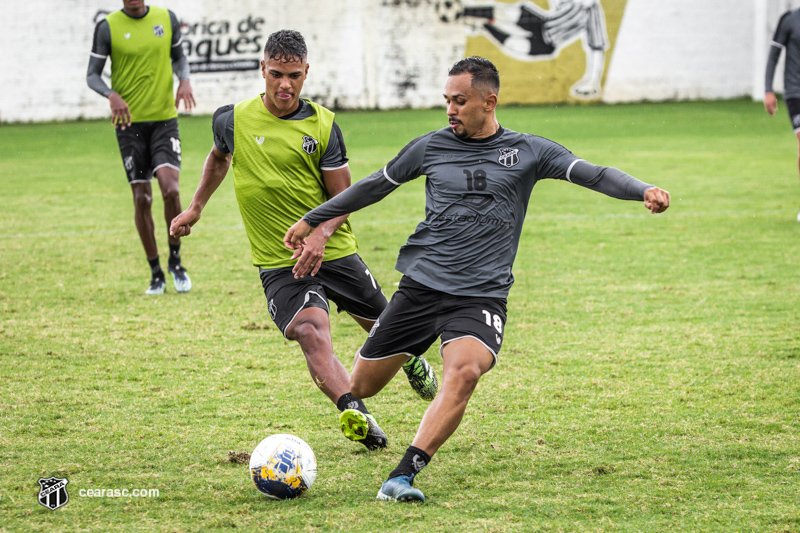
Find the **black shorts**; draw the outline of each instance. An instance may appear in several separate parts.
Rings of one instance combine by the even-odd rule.
[[[506,298],[455,296],[429,288],[404,276],[385,311],[380,316],[360,352],[361,357],[368,359],[381,359],[400,354],[416,356],[423,355],[439,336],[443,347],[449,342],[462,338],[471,337],[481,342],[493,354],[495,364],[501,347],[504,327],[506,320]]]
[[[369,320],[376,320],[388,304],[380,286],[358,254],[353,254],[342,258],[324,262],[316,275],[295,279],[291,267],[272,269],[260,269],[260,275],[268,305],[270,316],[282,333],[286,336],[286,329],[300,311],[310,307],[318,307],[329,312],[328,299],[336,304],[339,312],[345,311],[352,315]]]
[[[133,123],[124,130],[116,128],[117,138],[123,162],[128,180],[131,184],[151,181],[157,169],[165,166],[180,170],[181,164],[181,149],[177,117],[166,121]]]
[[[790,98],[785,100],[790,120],[795,133],[800,132],[800,98]]]

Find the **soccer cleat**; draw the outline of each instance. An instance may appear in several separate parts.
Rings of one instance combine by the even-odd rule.
[[[340,422],[342,431],[347,439],[364,444],[370,451],[382,448],[386,448],[388,444],[388,438],[381,428],[377,424],[374,417],[370,414],[363,413],[355,409],[345,409],[340,416]]]
[[[192,284],[187,272],[188,271],[179,264],[174,266],[170,265],[167,269],[173,277],[175,290],[180,293],[190,292]]]
[[[412,487],[413,477],[401,475],[390,479],[383,483],[377,495],[377,500],[409,502],[425,502],[425,495],[418,489]]]
[[[159,295],[164,294],[166,287],[166,283],[164,277],[152,277],[150,287],[146,290],[145,294],[150,295]]]
[[[423,400],[432,401],[435,397],[438,391],[438,383],[434,372],[432,368],[422,356],[417,356],[412,358],[406,363],[402,367],[412,388]]]

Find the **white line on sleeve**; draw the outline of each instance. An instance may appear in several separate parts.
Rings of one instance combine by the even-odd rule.
[[[384,177],[393,184],[397,186],[401,185],[397,182],[391,179],[388,174],[386,170],[386,167],[384,167],[383,170]]]
[[[572,184],[572,180],[570,179],[570,175],[573,168],[577,163],[582,161],[585,162],[585,160],[581,159],[577,159],[571,163],[566,173],[566,179]]]
[[[350,163],[345,162],[344,164],[336,167],[320,167],[320,170],[325,171],[330,171],[348,167]]]

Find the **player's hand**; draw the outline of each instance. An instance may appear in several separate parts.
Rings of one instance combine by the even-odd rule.
[[[170,225],[169,232],[171,236],[179,238],[190,235],[192,226],[200,220],[202,211],[194,207],[192,203],[185,211],[181,213],[172,220]]]
[[[323,231],[317,230],[304,239],[302,247],[295,249],[291,259],[298,259],[292,270],[296,279],[305,277],[306,275],[315,276],[321,267],[324,256],[326,243],[328,238],[322,235]]]
[[[184,108],[187,112],[191,112],[196,105],[196,103],[193,95],[193,91],[189,80],[181,80],[176,93],[175,104],[176,111],[178,109],[181,101],[184,101]]]
[[[777,99],[775,94],[770,92],[765,94],[764,99],[764,105],[767,112],[770,116],[774,116],[775,112],[777,109]]]
[[[117,92],[112,92],[108,97],[112,114],[112,124],[116,127],[118,127],[124,130],[131,125],[131,115],[127,104]]]
[[[306,237],[312,232],[313,228],[303,220],[301,219],[291,227],[287,231],[283,239],[284,246],[291,250],[296,250],[304,246]]]
[[[644,197],[644,204],[646,208],[650,210],[652,214],[662,213],[670,206],[670,196],[668,192],[657,187],[652,187],[645,192]]]

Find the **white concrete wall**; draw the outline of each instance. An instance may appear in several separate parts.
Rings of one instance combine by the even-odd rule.
[[[324,105],[353,108],[427,107],[440,105],[442,84],[448,67],[463,56],[466,43],[463,28],[439,22],[433,0],[305,0],[287,3],[271,0],[160,0],[157,4],[174,10],[182,20],[197,27],[185,37],[193,42],[193,61],[199,41],[203,50],[219,41],[224,52],[229,40],[241,39],[241,53],[214,59],[261,59],[255,43],[262,45],[268,34],[285,26],[302,31],[308,42],[311,71],[304,92]],[[673,99],[726,98],[760,94],[763,89],[763,65],[772,31],[783,7],[797,7],[797,0],[628,0],[605,80],[603,101],[611,102]],[[29,0],[25,2],[5,2],[0,35],[0,122],[57,120],[107,117],[109,103],[86,86],[85,76],[97,10],[118,10],[123,2],[112,0]],[[258,71],[195,73],[192,78],[199,113],[211,113],[220,105],[237,101],[263,90],[263,82]],[[227,33],[209,33],[223,29],[223,22],[228,22]],[[775,86],[782,86],[780,74]],[[252,24],[261,16],[263,23]]]
[[[604,91],[604,100],[610,102],[626,101],[741,97],[751,93],[753,58],[753,0],[673,0],[665,1],[643,0],[628,0],[607,76]]]

